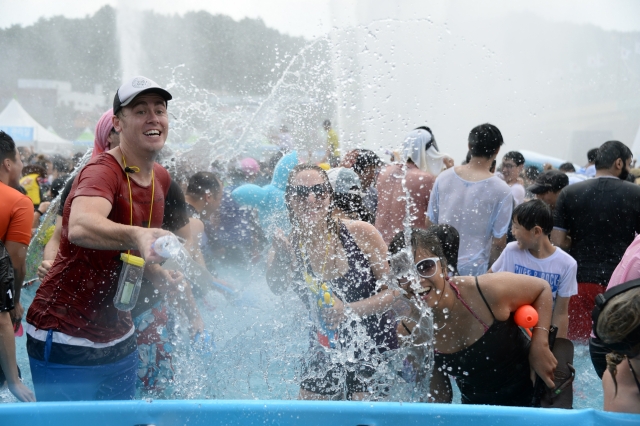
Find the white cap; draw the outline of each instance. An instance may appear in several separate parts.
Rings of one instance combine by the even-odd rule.
[[[113,112],[115,116],[122,108],[127,105],[138,95],[144,93],[156,93],[163,97],[167,102],[172,99],[171,94],[152,80],[142,76],[136,76],[122,85],[118,90],[114,98],[113,107]]]
[[[337,194],[345,194],[349,193],[354,194],[361,194],[361,183],[357,174],[352,169],[341,167],[331,169],[326,172],[333,190]]]

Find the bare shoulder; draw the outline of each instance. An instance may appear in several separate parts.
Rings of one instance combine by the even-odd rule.
[[[378,230],[371,224],[367,222],[356,220],[345,220],[341,222],[347,227],[347,229],[352,235],[360,237],[369,238],[374,236],[379,235]]]
[[[362,249],[366,251],[370,248],[378,248],[382,247],[386,248],[386,246],[379,231],[374,226],[367,222],[351,220],[346,220],[342,222],[353,237],[357,245]]]

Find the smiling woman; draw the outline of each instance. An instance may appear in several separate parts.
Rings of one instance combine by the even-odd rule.
[[[267,273],[268,284],[274,293],[279,294],[291,287],[309,310],[313,324],[308,353],[305,357],[299,399],[349,399],[356,400],[376,398],[371,392],[374,373],[372,359],[380,359],[380,354],[398,347],[395,328],[387,311],[393,301],[394,293],[383,284],[388,272],[385,243],[373,226],[365,222],[348,220],[336,221],[332,216],[332,190],[325,172],[317,166],[299,164],[290,173],[286,191],[286,202],[292,225],[292,234],[288,239],[280,232],[274,236]]]
[[[423,230],[413,230],[411,236],[411,249],[419,277],[419,288],[400,282],[409,297],[425,303],[433,312],[434,317],[436,362],[431,379],[431,394],[433,402],[452,402],[450,377],[454,377],[461,391],[462,403],[522,406],[531,406],[533,390],[531,374],[534,370],[549,386],[553,387],[553,372],[556,366],[556,361],[548,346],[548,331],[551,319],[551,294],[547,282],[537,278],[506,273],[483,275],[479,277],[448,277],[446,260],[438,239]],[[539,313],[540,318],[530,343],[514,321],[513,314],[519,306],[532,304]],[[390,246],[392,256],[404,249],[404,235],[398,234]],[[413,332],[413,324],[402,323],[406,332]]]

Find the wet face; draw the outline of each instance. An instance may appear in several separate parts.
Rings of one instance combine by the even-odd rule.
[[[8,185],[14,187],[18,187],[20,179],[22,176],[23,163],[20,154],[16,148],[15,156],[13,160],[9,158],[5,159],[5,163],[7,163],[9,167],[8,166],[9,172],[9,178]]]
[[[517,219],[514,218],[512,224],[512,232],[517,242],[518,248],[525,250],[533,247],[535,240],[535,231],[536,227],[534,227],[530,230],[525,229],[523,226],[518,223]]]
[[[502,165],[502,172],[506,182],[509,184],[516,182],[519,175],[522,170],[523,166],[517,166],[513,160],[509,159],[503,158]]]
[[[630,169],[631,157],[624,162],[624,166],[621,171],[619,177],[622,180],[626,180],[628,176],[630,173]]]
[[[296,175],[291,182],[292,193],[289,198],[291,207],[294,214],[301,223],[314,224],[325,219],[329,213],[330,193],[327,187],[328,183],[323,178],[317,170],[303,170]]]
[[[166,104],[165,100],[160,96],[156,94],[144,94],[138,96],[127,106],[122,109],[121,113],[114,118],[114,127],[120,136],[120,143],[130,149],[137,149],[143,152],[156,153],[160,151],[164,145],[168,134],[168,120]]]
[[[540,194],[535,194],[536,199],[538,199],[549,205],[552,210],[556,208],[555,207],[560,191],[556,192],[551,191],[547,191],[547,192]]]
[[[421,289],[417,291],[413,291],[413,293],[418,293],[416,296],[424,301],[428,306],[432,308],[438,305],[445,287],[446,283],[444,272],[446,267],[440,259],[434,260],[438,257],[433,253],[426,249],[419,248],[414,255],[414,259],[417,269],[418,275],[420,282]]]
[[[220,207],[222,199],[223,193],[222,189],[216,193],[207,192],[206,196],[206,200],[205,211],[212,213],[218,211]]]

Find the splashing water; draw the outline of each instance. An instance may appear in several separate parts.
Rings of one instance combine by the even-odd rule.
[[[219,275],[238,289],[227,296],[212,289],[216,279],[197,265],[183,248],[168,267],[181,269],[189,280],[206,289],[197,304],[215,347],[193,342],[187,332],[188,325],[180,318],[175,325],[175,377],[171,393],[158,396],[164,398],[203,399],[296,399],[304,372],[303,363],[308,346],[311,327],[308,312],[295,294],[276,296],[269,290],[264,277],[264,260],[234,268],[223,265],[218,267]],[[350,87],[363,84],[356,73],[336,72],[330,58],[331,54],[338,55],[337,63],[349,61],[349,45],[340,47],[336,41],[344,41],[349,30],[365,38],[375,38],[378,29],[363,27],[338,32],[310,43],[288,62],[283,74],[266,97],[245,94],[241,99],[230,99],[191,85],[184,66],[175,67],[168,87],[174,95],[169,111],[172,117],[171,130],[164,162],[170,169],[189,175],[197,171],[209,169],[213,161],[232,161],[245,154],[261,159],[277,145],[277,129],[283,124],[290,126],[294,145],[308,159],[313,158],[313,149],[324,144],[325,136],[318,129],[322,120],[337,114],[345,121],[375,121],[383,116],[362,117],[357,104],[351,105]],[[410,340],[399,348],[366,361],[377,369],[371,384],[372,398],[403,401],[421,401],[425,397],[431,365],[433,324],[429,310],[399,297],[391,306],[396,319],[409,318],[418,324]],[[591,368],[587,350],[577,345],[576,352],[578,374],[574,404],[576,408],[601,407],[600,383]],[[329,351],[329,363],[344,363],[352,359],[356,350],[370,344],[353,314],[349,319],[356,322],[354,342],[342,351]],[[55,219],[57,198],[52,204],[29,249],[31,257],[43,247],[38,242]],[[17,344],[19,359],[26,382],[31,381],[24,341]],[[364,146],[366,133],[355,130],[342,143],[344,147]],[[365,54],[367,65],[384,63],[385,59],[376,57],[373,42]],[[23,305],[27,310],[35,291],[35,286],[23,290]],[[407,201],[404,228],[406,238],[410,228],[410,207]],[[412,252],[403,253],[414,271]],[[383,68],[393,75],[395,65],[390,63]],[[399,269],[391,273],[395,278],[407,274]],[[91,158],[88,152],[76,171]],[[405,126],[413,125],[400,117]],[[245,299],[252,303],[236,303]],[[414,275],[411,282],[418,283]]]

